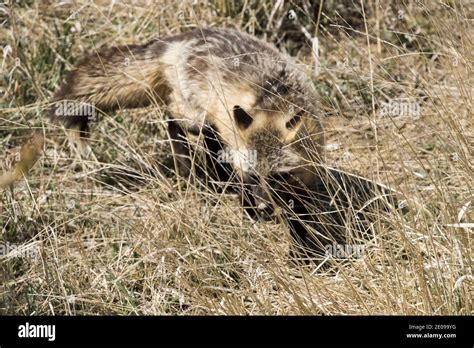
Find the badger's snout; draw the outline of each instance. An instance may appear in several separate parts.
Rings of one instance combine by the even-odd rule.
[[[246,183],[249,187],[249,189],[253,203],[253,208],[254,208],[259,219],[267,221],[272,219],[272,215],[274,211],[273,205],[267,188],[264,183],[261,182],[258,177],[254,176],[250,176]]]

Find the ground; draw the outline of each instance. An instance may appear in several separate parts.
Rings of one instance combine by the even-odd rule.
[[[360,314],[465,315],[473,313],[472,241],[474,206],[473,28],[473,4],[469,1],[424,2],[407,0],[395,5],[388,1],[324,1],[323,6],[307,1],[120,1],[11,1],[0,10],[2,55],[0,83],[0,171],[9,171],[23,142],[34,129],[47,135],[46,152],[27,179],[0,194],[0,314]],[[52,127],[47,118],[48,102],[64,75],[84,55],[101,46],[146,42],[154,37],[178,33],[205,25],[236,27],[270,41],[308,67],[320,96],[318,104],[327,134],[327,164],[391,185],[410,210],[405,216],[392,211],[374,226],[377,238],[365,244],[361,258],[350,258],[329,271],[295,266],[288,262],[289,235],[285,224],[253,222],[244,213],[235,194],[214,192],[197,183],[187,183],[161,168],[171,155],[164,127],[163,110],[157,107],[137,110],[122,110],[93,124],[91,146],[99,162],[80,159],[71,152],[60,135],[50,136]],[[309,38],[319,37],[318,70],[315,74]]]

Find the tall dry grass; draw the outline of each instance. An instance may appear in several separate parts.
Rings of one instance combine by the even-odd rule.
[[[62,136],[48,137],[46,153],[29,178],[14,188],[0,193],[1,246],[9,246],[9,253],[0,257],[0,314],[473,314],[472,241],[474,214],[473,26],[473,1],[326,1],[321,5],[307,1],[91,1],[10,1],[11,5],[1,5],[0,15],[3,56],[1,65],[0,170],[9,170],[20,145],[33,129],[50,134],[52,128],[46,116],[48,100],[64,75],[79,58],[101,46],[144,42],[154,37],[173,34],[201,26],[233,26],[269,40],[310,68],[312,64],[311,43],[307,40],[317,34],[320,42],[319,74],[314,81],[321,97],[320,108],[327,134],[328,164],[391,185],[407,203],[410,212],[402,216],[394,212],[385,217],[390,223],[375,223],[376,238],[366,243],[362,257],[347,259],[327,271],[291,265],[288,261],[289,235],[285,224],[255,222],[248,219],[234,194],[213,192],[198,182],[187,182],[162,168],[169,161],[171,153],[164,126],[163,110],[157,107],[139,110],[123,110],[94,124],[91,145],[99,162],[81,159],[68,149]]]

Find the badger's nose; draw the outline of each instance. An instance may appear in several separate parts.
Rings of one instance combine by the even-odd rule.
[[[263,220],[270,220],[273,213],[273,207],[270,198],[268,194],[264,188],[258,185],[257,185],[252,188],[254,202],[259,218]]]

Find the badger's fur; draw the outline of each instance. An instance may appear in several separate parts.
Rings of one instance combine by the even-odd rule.
[[[214,161],[223,162],[219,157],[223,154],[240,179],[251,187],[254,205],[265,211],[270,200],[285,207],[284,197],[302,198],[297,192],[313,187],[320,189],[322,167],[324,138],[319,112],[316,107],[317,96],[312,82],[292,59],[265,42],[242,32],[226,29],[207,28],[195,30],[181,34],[157,39],[143,45],[133,45],[101,49],[89,55],[68,74],[54,97],[51,115],[53,120],[79,132],[84,138],[89,131],[90,112],[69,112],[61,104],[68,101],[85,105],[92,105],[96,110],[107,112],[122,108],[131,108],[156,104],[165,106],[173,118],[169,121],[169,134],[180,174],[189,175],[191,167],[189,145],[185,140],[190,134],[203,135],[214,152]],[[284,178],[286,185],[281,185],[280,178]],[[302,234],[297,227],[293,234]],[[331,196],[324,201],[329,204]],[[273,186],[279,190],[268,190]]]
[[[235,161],[234,168],[243,177],[249,172],[265,177],[273,171],[301,168],[304,161],[319,161],[322,155],[323,131],[314,104],[317,100],[312,83],[292,60],[272,46],[247,34],[233,30],[209,28],[154,40],[144,45],[134,45],[102,49],[88,56],[70,72],[54,97],[55,104],[51,110],[53,119],[62,123],[68,128],[78,129],[83,135],[87,133],[90,115],[83,115],[58,113],[58,102],[70,101],[89,104],[104,112],[111,111],[121,107],[126,108],[145,106],[154,103],[165,104],[180,129],[198,131],[205,125],[210,125],[216,129],[227,151]],[[255,162],[248,161],[247,156],[256,150]]]

